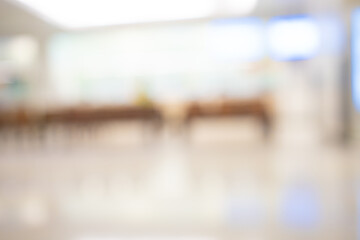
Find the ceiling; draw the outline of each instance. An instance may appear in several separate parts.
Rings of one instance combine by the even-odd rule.
[[[37,17],[33,14],[25,9],[7,0],[0,0],[0,35],[4,35],[27,34],[38,35],[40,36],[48,34],[56,30],[56,28]]]
[[[59,30],[56,26],[50,24],[38,17],[30,11],[22,6],[19,5],[12,0],[0,0],[0,35],[29,34],[43,36]],[[266,18],[274,15],[295,14],[306,12],[306,9],[321,9],[328,8],[330,4],[336,6],[336,3],[346,2],[347,6],[354,6],[358,5],[357,0],[316,0],[317,4],[313,4],[315,0],[259,0],[259,4],[254,14],[258,16],[261,16]]]

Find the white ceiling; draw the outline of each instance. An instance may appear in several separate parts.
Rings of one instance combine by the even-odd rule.
[[[53,32],[59,30],[59,28],[43,20],[31,11],[30,11],[13,0],[0,0],[0,35],[26,34],[45,35]],[[258,0],[259,2],[258,6],[253,14],[257,16],[268,17],[276,15],[305,13],[307,10],[327,8],[345,1],[348,6],[354,6],[359,5],[356,0]]]

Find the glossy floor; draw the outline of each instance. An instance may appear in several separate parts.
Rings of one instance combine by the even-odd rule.
[[[72,130],[55,130],[40,141],[27,136],[20,137],[6,134],[1,137],[0,188],[0,239],[81,240],[154,239],[224,240],[229,239],[269,240],[292,239],[357,239],[359,221],[358,206],[360,166],[360,149],[325,142],[311,124],[294,125],[280,124],[269,139],[265,140],[258,126],[251,120],[227,119],[229,120],[202,122],[192,127],[187,134],[180,130],[164,130],[158,134],[148,134],[144,137],[143,127],[136,123],[122,124],[111,124],[100,129],[88,131]]]

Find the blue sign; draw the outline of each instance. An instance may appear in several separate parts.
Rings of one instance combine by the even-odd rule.
[[[352,53],[351,52],[352,58],[352,93],[353,101],[354,105],[358,112],[359,110],[360,112],[360,9],[356,9],[353,13],[352,20]]]

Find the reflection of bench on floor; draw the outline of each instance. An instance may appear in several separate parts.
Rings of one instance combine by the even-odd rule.
[[[248,99],[235,99],[223,100],[219,102],[211,103],[204,103],[198,102],[190,104],[187,109],[184,123],[188,128],[195,119],[208,118],[214,118],[234,116],[251,116],[258,120],[261,124],[263,128],[265,137],[269,134],[271,126],[272,119],[270,106],[267,99],[258,97],[260,98]]]

